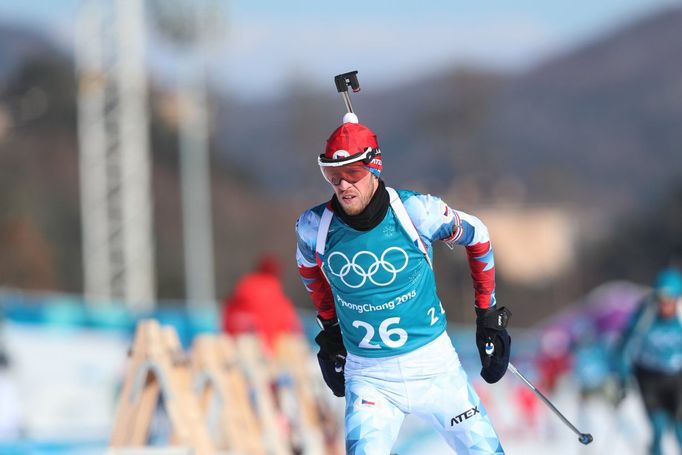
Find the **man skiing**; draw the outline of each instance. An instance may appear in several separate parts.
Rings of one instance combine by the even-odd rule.
[[[633,314],[615,350],[621,387],[620,399],[624,398],[625,386],[629,374],[633,372],[646,410],[652,432],[650,451],[652,455],[662,454],[663,435],[668,427],[672,427],[678,441],[678,445],[682,450],[682,273],[675,268],[666,268],[659,273],[654,284],[654,291],[643,300]]]
[[[389,454],[406,414],[415,414],[430,422],[458,454],[503,454],[503,450],[482,403],[469,382],[446,331],[445,311],[437,295],[432,263],[432,242],[442,241],[451,247],[460,245],[466,248],[474,289],[477,320],[476,342],[483,367],[480,375],[489,383],[497,382],[506,372],[510,350],[510,338],[505,328],[510,312],[496,306],[493,254],[487,229],[478,218],[451,208],[437,197],[387,187],[380,178],[383,162],[375,134],[359,122],[351,110],[344,118],[344,123],[332,133],[318,162],[324,177],[335,192],[331,200],[304,212],[297,221],[297,261],[300,275],[317,309],[321,331],[315,339],[320,346],[318,357],[324,380],[336,396],[345,396],[345,424],[346,452],[350,454]]]

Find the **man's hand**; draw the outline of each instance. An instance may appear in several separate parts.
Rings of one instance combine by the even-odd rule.
[[[482,365],[481,376],[487,383],[494,383],[499,381],[505,374],[509,361],[510,355],[511,339],[506,330],[507,323],[512,313],[504,307],[500,308],[493,307],[488,309],[482,309],[476,308],[477,317],[476,342]]]
[[[328,321],[324,321],[318,319],[323,329],[314,339],[320,347],[317,357],[325,383],[331,389],[335,396],[340,397],[345,396],[345,384],[344,369],[346,356],[347,352],[344,346],[338,321],[334,320]]]

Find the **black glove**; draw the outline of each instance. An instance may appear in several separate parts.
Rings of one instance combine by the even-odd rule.
[[[492,384],[500,380],[506,372],[510,356],[511,339],[506,330],[507,323],[512,313],[504,307],[500,308],[493,307],[488,309],[482,309],[476,308],[476,312],[477,316],[476,321],[477,326],[476,333],[476,343],[480,356],[482,367],[480,374],[485,381]]]
[[[334,320],[330,321],[319,320],[324,328],[314,339],[320,347],[317,357],[324,380],[327,385],[337,397],[341,397],[345,396],[345,386],[344,369],[346,356],[347,352],[344,346],[338,321]]]

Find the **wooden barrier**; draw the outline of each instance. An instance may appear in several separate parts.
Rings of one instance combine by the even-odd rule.
[[[254,335],[244,335],[234,338],[224,335],[202,335],[195,338],[190,356],[185,355],[173,327],[161,327],[155,320],[145,320],[138,324],[132,346],[110,440],[108,455],[169,453],[203,455],[213,455],[217,452],[244,455],[290,455],[297,452],[306,455],[322,455],[341,453],[336,430],[330,439],[329,424],[338,431],[338,423],[314,391],[320,391],[316,364],[304,336],[295,334],[281,336],[276,342],[274,358],[266,357],[260,340]],[[164,407],[171,425],[170,448],[147,447],[152,421],[160,406]]]
[[[259,338],[254,335],[241,335],[235,339],[237,349],[240,361],[244,368],[251,390],[251,396],[254,397],[256,410],[265,438],[266,449],[269,454],[276,455],[286,455],[292,453],[286,436],[283,421],[279,416],[275,396],[272,388],[273,374],[271,365],[266,358]]]
[[[192,351],[192,369],[195,380],[194,389],[200,398],[209,431],[218,450],[229,450],[247,454],[261,455],[265,454],[264,437],[253,406],[249,398],[250,394],[249,386],[240,365],[233,340],[225,335],[201,335],[194,340]]]
[[[279,393],[284,396],[287,391],[292,395],[289,401],[294,405],[287,412],[291,425],[292,438],[301,448],[304,454],[320,454],[325,453],[325,439],[321,425],[320,408],[314,394],[315,388],[311,378],[311,354],[306,339],[300,334],[286,334],[278,337],[275,347],[277,364],[279,377],[285,375],[289,377],[289,381],[280,381]]]
[[[138,325],[132,347],[129,354],[129,363],[115,417],[110,443],[111,448],[128,448],[143,447],[147,445],[152,418],[159,405],[165,406],[173,431],[171,441],[176,445],[189,448],[197,455],[213,455],[214,450],[204,423],[198,400],[189,387],[186,361],[177,341],[177,336],[173,328],[161,328],[156,320],[143,320]]]

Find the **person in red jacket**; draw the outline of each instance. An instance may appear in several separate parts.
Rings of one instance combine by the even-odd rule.
[[[236,335],[244,333],[254,333],[258,334],[269,353],[273,353],[275,340],[281,333],[302,333],[302,325],[297,315],[292,302],[285,294],[281,282],[279,261],[274,255],[266,254],[260,258],[254,271],[246,274],[239,280],[231,294],[223,301],[222,324],[223,331],[231,335]]]

